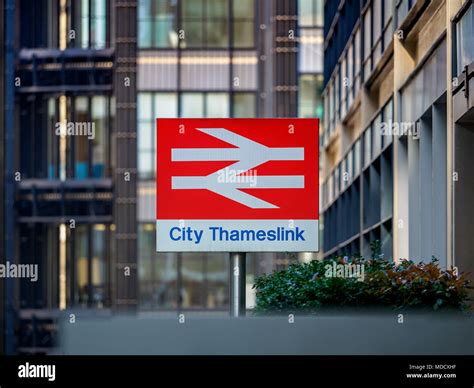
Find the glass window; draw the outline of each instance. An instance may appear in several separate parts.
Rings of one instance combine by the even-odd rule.
[[[377,42],[377,40],[381,37],[382,23],[382,2],[379,0],[380,1],[375,1],[372,3],[373,11],[373,42]]]
[[[140,293],[140,304],[142,308],[147,309],[160,308],[162,309],[177,308],[177,279],[178,271],[176,254],[165,254],[157,253],[155,245],[156,239],[155,235],[156,231],[155,224],[149,224],[139,224],[137,237],[138,243],[138,270]]]
[[[237,1],[233,1],[233,45],[238,48],[253,47],[255,46],[255,5],[254,0],[241,0]]]
[[[392,16],[393,10],[392,8],[393,0],[383,0],[384,14],[384,26],[386,26]]]
[[[176,93],[157,93],[153,95],[154,99],[154,106],[153,117],[149,117],[154,120],[156,118],[174,118],[178,117],[178,109],[177,102]]]
[[[329,129],[329,96],[327,90],[326,93],[324,95],[324,124],[325,138],[327,138],[327,133]]]
[[[138,46],[142,48],[153,47],[152,41],[154,26],[154,21],[152,15],[152,0],[139,0],[138,5]]]
[[[153,118],[153,113],[152,94],[148,93],[138,93],[138,100],[137,114],[138,118],[138,133],[137,137],[138,147],[138,166],[139,176],[142,178],[152,178],[154,170],[153,167],[153,147],[154,143]]]
[[[92,225],[76,225],[74,232],[74,246],[73,250],[75,267],[74,294],[73,298],[75,303],[84,307],[86,306],[102,308],[108,300],[107,277],[107,267],[108,245],[111,241],[108,237],[110,226],[103,224],[96,224]]]
[[[323,76],[314,74],[302,74],[299,78],[299,91],[298,116],[303,118],[322,117],[323,113],[322,88],[323,90]]]
[[[359,87],[360,78],[361,62],[361,37],[360,30],[359,28],[356,32],[354,40],[354,80],[353,84],[354,96],[357,94]]]
[[[372,46],[372,41],[371,20],[371,12],[370,8],[369,8],[364,15],[364,61],[369,57],[371,52]]]
[[[137,137],[138,147],[138,169],[139,177],[143,179],[153,179],[155,172],[156,145],[155,142],[155,120],[158,118],[171,118],[178,117],[178,110],[177,93],[158,92],[160,93],[138,93],[137,101],[138,133]]]
[[[107,297],[106,280],[106,225],[102,224],[97,224],[92,227],[92,249],[91,268],[90,268],[92,276],[92,304],[97,307],[103,307]]]
[[[354,157],[353,153],[353,149],[351,149],[348,154],[347,159],[347,170],[350,181],[351,180],[353,176],[354,171],[353,170],[353,157]]]
[[[371,128],[369,127],[364,133],[364,167],[368,166],[370,164],[371,160]]]
[[[74,19],[74,24],[71,29],[75,31],[75,39],[70,39],[70,44],[82,48],[91,48],[98,49],[106,47],[107,33],[107,7],[106,0],[80,0],[72,2]]]
[[[76,225],[75,232],[75,241],[74,245],[75,253],[75,273],[76,277],[75,282],[75,301],[82,306],[87,306],[88,302],[88,272],[89,268],[88,263],[88,249],[87,230],[87,226],[83,225]]]
[[[392,128],[393,118],[393,111],[392,100],[390,100],[385,106],[383,112],[383,120],[387,127]],[[385,135],[382,134],[383,140],[383,147],[385,147],[392,142],[392,139],[391,130],[390,133]]]
[[[337,122],[340,118],[340,105],[341,107],[340,100],[341,102],[340,93],[340,67],[339,65],[335,75],[334,86],[335,84],[335,109],[336,120]]]
[[[184,41],[186,47],[226,47],[229,45],[228,22],[228,5],[227,0],[183,0],[182,11],[182,23],[185,36]]]
[[[361,162],[360,158],[361,154],[361,141],[362,140],[358,139],[355,144],[354,149],[354,176],[356,176],[360,171],[360,166]]]
[[[105,47],[106,43],[106,4],[105,0],[91,0],[91,5],[92,9],[90,25],[91,37],[91,47],[96,49]]]
[[[328,90],[330,101],[329,107],[330,127],[333,128],[335,124],[334,120],[335,116],[335,112],[334,96],[334,89],[333,82],[330,81],[329,85]]]
[[[372,134],[373,138],[372,140],[372,144],[373,152],[372,150],[373,157],[375,157],[381,152],[382,144],[381,139],[382,141],[381,126],[382,121],[381,119],[381,115],[378,115],[374,121],[373,123],[372,130]]]
[[[457,75],[460,75],[464,69],[465,66],[471,64],[474,60],[474,8],[471,3],[470,7],[466,12],[456,26],[457,42]]]
[[[107,126],[108,108],[108,99],[104,96],[94,96],[92,99],[91,111],[94,133],[92,141],[92,176],[95,178],[103,177],[105,173],[107,145],[106,130]]]
[[[178,37],[176,31],[176,18],[177,6],[175,0],[140,0],[138,4],[138,46],[142,48],[156,47],[157,48],[164,48],[177,47]]]
[[[75,179],[84,179],[88,178],[89,172],[88,170],[89,140],[87,136],[72,136],[67,138],[75,145],[75,158],[74,162],[75,174]],[[77,97],[74,101],[74,109],[75,117],[72,123],[89,123],[89,106],[87,97]]]
[[[187,118],[199,118],[205,117],[204,108],[204,95],[201,93],[183,93],[181,96],[181,107],[182,117]]]
[[[306,27],[323,26],[324,13],[323,9],[324,5],[324,0],[298,0],[298,18],[300,26]]]
[[[235,93],[233,96],[233,116],[236,118],[252,118],[256,116],[256,97],[254,93]]]
[[[58,178],[59,158],[59,137],[56,133],[56,123],[59,121],[58,118],[57,100],[54,98],[48,98],[48,134],[47,138],[48,146],[48,163],[47,167],[48,171],[47,173],[49,179],[54,179]]]
[[[364,73],[364,80],[367,80],[370,74],[371,68],[371,64],[372,38],[372,34],[371,25],[372,27],[371,18],[371,9],[369,8],[366,12],[364,16],[364,56],[364,63],[363,67]]]
[[[347,57],[347,68],[348,88],[352,87],[353,83],[353,76],[354,78],[353,69],[354,63],[353,58],[354,52],[353,45],[352,43],[349,47]]]
[[[229,117],[229,95],[226,93],[210,93],[206,95],[206,117],[217,118],[225,118]]]

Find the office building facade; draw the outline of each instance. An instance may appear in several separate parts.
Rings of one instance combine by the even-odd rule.
[[[3,154],[2,182],[4,199],[1,249],[3,263],[38,265],[38,280],[2,278],[4,325],[4,349],[7,354],[54,352],[59,319],[78,319],[85,314],[109,314],[122,311],[148,311],[171,312],[197,310],[228,312],[229,308],[229,259],[227,254],[156,254],[155,249],[155,117],[316,117],[322,113],[322,0],[281,1],[231,0],[142,0],[135,2],[116,0],[4,0],[0,33],[2,79],[0,100],[6,108],[0,113]],[[250,288],[255,275],[284,267],[299,257],[278,253],[247,256],[249,308],[252,304]]]
[[[4,129],[5,196],[4,207],[5,248],[4,263],[31,265],[37,266],[37,280],[33,282],[29,279],[4,279],[5,303],[5,350],[7,354],[32,352],[41,353],[53,347],[60,311],[81,309],[134,310],[137,305],[136,258],[136,27],[136,6],[130,2],[95,0],[82,1],[60,0],[22,1],[5,0],[4,5],[5,92]]]
[[[473,1],[417,1],[413,0],[393,1],[350,0],[343,2],[325,2],[325,117],[323,149],[323,171],[324,251],[324,255],[360,253],[371,256],[371,241],[381,241],[381,251],[388,260],[412,259],[416,261],[429,261],[434,255],[443,267],[455,266],[461,271],[472,272],[474,243],[466,235],[474,207],[472,201],[473,177],[466,170],[472,163],[472,137],[474,127],[472,121],[472,73],[474,46],[472,35]]]

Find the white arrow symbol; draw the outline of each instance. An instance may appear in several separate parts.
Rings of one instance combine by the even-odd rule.
[[[196,128],[200,131],[237,147],[238,148],[198,148],[172,149],[172,161],[237,161],[223,170],[219,170],[206,176],[172,176],[172,189],[207,189],[251,208],[279,208],[274,205],[242,191],[239,189],[260,188],[304,188],[304,176],[259,176],[256,182],[243,181],[222,182],[220,178],[223,172],[231,171],[242,173],[250,170],[268,161],[287,160],[304,160],[304,148],[300,147],[276,148],[271,148],[254,141],[223,128]]]

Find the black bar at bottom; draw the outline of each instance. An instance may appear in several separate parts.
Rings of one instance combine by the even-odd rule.
[[[392,387],[418,386],[433,387],[441,386],[460,387],[474,387],[474,356],[313,356],[309,357],[291,356],[225,356],[221,357],[211,356],[34,356],[2,356],[0,360],[0,387],[11,387],[37,385],[65,387],[72,386],[118,386],[182,386],[189,381],[190,386],[215,385],[222,387],[229,386],[229,377],[232,377],[232,385],[241,382],[251,386],[261,383],[266,387],[281,387],[287,384],[292,387],[298,387],[301,382],[306,382],[308,387],[355,387],[359,386]]]

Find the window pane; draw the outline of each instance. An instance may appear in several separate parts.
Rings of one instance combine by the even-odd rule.
[[[159,118],[174,118],[178,117],[177,97],[176,93],[156,93],[154,97],[155,97],[154,104],[155,106],[154,111],[155,117],[152,119]]]
[[[228,272],[229,260],[224,255],[226,254],[212,253],[210,254],[206,254],[206,270],[205,275],[207,292],[205,304],[205,307],[209,309],[223,308],[229,305],[228,296],[228,291],[229,277]]]
[[[140,151],[138,155],[138,164],[139,176],[144,179],[152,178],[154,169],[153,168],[153,156],[152,152],[142,151]]]
[[[380,37],[381,33],[382,17],[381,13],[382,9],[381,4],[381,0],[377,1],[373,1],[373,41],[376,42]]]
[[[255,94],[251,93],[235,93],[233,99],[234,97],[234,103],[233,107],[234,111],[234,117],[239,118],[251,118],[256,116],[255,107],[256,101]]]
[[[106,241],[106,225],[102,224],[96,224],[92,229],[92,261],[91,265],[92,275],[92,302],[94,306],[103,307],[106,297],[106,247],[105,249]]]
[[[298,0],[298,4],[299,22],[301,26],[312,26],[313,24],[313,0]]]
[[[107,128],[107,111],[108,99],[103,96],[94,96],[92,99],[92,118],[94,125],[94,132],[92,142],[92,174],[94,178],[104,177],[105,173],[106,161],[107,141],[108,137]]]
[[[182,308],[202,308],[205,304],[205,298],[204,291],[205,293],[204,274],[204,254],[183,253],[182,266],[182,288],[180,293],[180,297],[182,301]]]
[[[145,19],[139,21],[139,32],[138,43],[139,47],[143,48],[147,48],[152,46],[152,21],[150,20],[145,20]]]
[[[201,21],[195,22],[183,21],[183,27],[185,35],[185,39],[186,47],[199,47],[203,45],[203,25]]]
[[[368,165],[370,163],[371,159],[371,129],[370,127],[365,131],[364,136],[364,167]]]
[[[206,22],[206,43],[208,47],[224,47],[228,46],[228,24],[226,20],[214,20]]]
[[[198,93],[183,93],[181,97],[182,111],[182,118],[202,118],[204,115],[204,99],[202,94]]]
[[[160,0],[156,6],[155,25],[155,29],[154,33],[155,37],[155,42],[154,47],[175,47],[177,42],[176,37],[175,26],[176,4],[175,0]]]
[[[48,98],[48,137],[47,135],[48,142],[48,178],[51,179],[57,178],[57,170],[59,162],[59,149],[58,151],[59,136],[56,135],[56,124],[58,121],[57,117],[56,100],[55,98]]]
[[[152,270],[154,274],[153,293],[153,300],[156,304],[158,308],[169,309],[173,309],[177,308],[178,295],[177,282],[178,267],[177,266],[177,259],[175,255],[167,253],[168,254],[158,254],[154,253],[156,256],[152,258]],[[155,244],[156,238],[154,233],[150,242],[152,245],[153,251],[155,251]]]
[[[299,110],[298,117],[315,117],[316,91],[316,75],[301,75],[299,85]]]
[[[358,29],[355,35],[354,46],[354,60],[355,64],[354,77],[355,77],[359,74],[360,70],[360,29]]]
[[[236,18],[254,18],[254,0],[239,0],[233,2],[233,17]]]
[[[238,48],[245,47],[254,47],[254,21],[234,21],[233,27],[234,29],[233,33],[234,35],[234,46]]]
[[[360,170],[360,153],[361,143],[360,139],[356,141],[354,149],[354,176],[358,174]]]
[[[194,19],[203,17],[204,5],[204,0],[182,0],[182,6],[183,18],[194,18]]]
[[[77,225],[74,232],[75,238],[75,242],[74,246],[75,254],[75,270],[76,274],[75,285],[75,301],[79,304],[83,306],[87,305],[88,299],[88,248],[87,227],[84,225]]]
[[[138,119],[141,120],[153,119],[152,106],[152,97],[150,93],[139,93],[138,96],[138,104],[137,111]]]
[[[371,16],[370,7],[366,12],[364,16],[364,60],[368,58],[371,52]]]
[[[144,151],[151,151],[153,147],[154,143],[153,138],[153,131],[154,127],[151,122],[143,122],[138,124],[138,150],[140,154]]]
[[[89,44],[89,0],[82,0],[78,14],[79,21],[80,25],[79,30],[80,28],[80,42],[79,47],[84,48],[88,48]]]
[[[74,136],[75,146],[75,175],[76,179],[84,179],[88,178],[89,173],[88,168],[89,141],[87,136]],[[89,123],[89,116],[88,101],[87,97],[77,97],[75,100],[75,122],[85,123]]]
[[[458,76],[463,70],[464,66],[468,65],[474,61],[474,8],[472,5],[469,9],[463,16],[459,23],[457,25],[457,60],[458,64],[457,69]]]
[[[206,117],[225,118],[229,117],[229,98],[228,94],[222,93],[210,93],[207,95],[206,108],[207,112]]]
[[[93,12],[91,16],[91,47],[98,49],[99,48],[104,48],[106,45],[106,5],[105,0],[92,0]]]
[[[384,26],[387,25],[388,20],[391,18],[392,14],[392,7],[393,1],[391,0],[383,0],[384,4]]]
[[[206,9],[207,17],[210,18],[227,19],[228,13],[228,1],[226,0],[207,0],[206,3]]]
[[[321,26],[323,26],[324,22],[324,0],[315,0],[314,14],[315,20],[316,25]]]
[[[381,115],[378,115],[374,121],[372,128],[372,135],[373,137],[372,142],[373,152],[372,150],[373,157],[375,157],[380,153],[382,145],[381,142],[382,138],[381,127],[382,120],[381,122]]]

